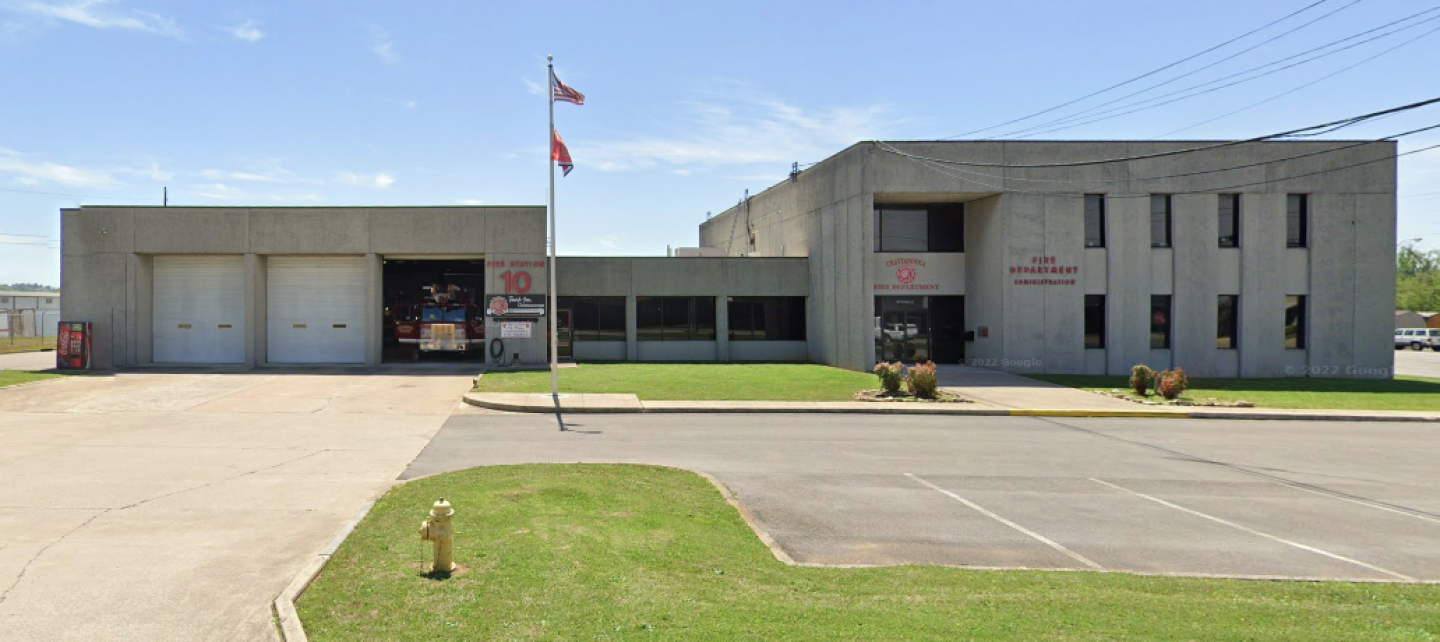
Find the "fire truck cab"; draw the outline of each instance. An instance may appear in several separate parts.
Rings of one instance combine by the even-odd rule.
[[[485,331],[483,310],[466,296],[462,288],[454,285],[441,286],[433,285],[422,288],[430,293],[424,303],[398,308],[394,329],[397,340],[402,344],[415,346],[415,358],[419,359],[423,352],[465,352],[483,347]]]

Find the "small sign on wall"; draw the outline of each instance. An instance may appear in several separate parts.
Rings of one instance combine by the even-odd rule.
[[[531,338],[532,334],[532,322],[501,322],[501,337],[506,339],[515,338]]]

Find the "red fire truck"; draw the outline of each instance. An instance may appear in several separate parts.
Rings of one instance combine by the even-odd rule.
[[[396,312],[395,335],[400,344],[416,346],[415,359],[425,352],[465,352],[482,347],[485,339],[484,312],[469,298],[461,287],[454,285],[430,285],[423,288],[428,294],[424,303],[411,306],[401,306]]]

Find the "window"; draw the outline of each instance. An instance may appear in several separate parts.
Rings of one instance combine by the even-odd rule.
[[[571,310],[572,340],[577,341],[626,341],[625,297],[558,297],[558,308]]]
[[[1084,317],[1084,333],[1085,349],[1101,349],[1105,347],[1105,295],[1086,295],[1084,299],[1085,310]]]
[[[1239,248],[1240,221],[1240,194],[1219,194],[1219,200],[1218,221],[1219,225],[1218,246],[1224,248]]]
[[[964,252],[964,229],[963,204],[954,203],[928,205],[880,206],[875,207],[875,252]]]
[[[801,341],[806,340],[805,297],[728,297],[729,340],[735,341],[764,340]]]
[[[1151,243],[1152,247],[1166,248],[1171,246],[1171,195],[1151,195]]]
[[[715,301],[713,297],[637,297],[637,339],[642,340],[700,340],[709,341],[715,339]]]
[[[1292,194],[1287,196],[1287,234],[1286,239],[1287,247],[1294,248],[1303,248],[1308,246],[1308,195],[1302,194]]]
[[[1284,347],[1288,349],[1305,349],[1306,313],[1306,295],[1287,295],[1285,302],[1285,326]]]
[[[54,302],[53,298],[46,298],[45,303],[47,304],[51,304]]]
[[[1169,349],[1171,340],[1171,295],[1151,295],[1151,324],[1150,347],[1154,349]]]
[[[1105,248],[1105,197],[1101,194],[1086,194],[1084,205],[1084,214],[1085,248]]]
[[[1216,345],[1217,349],[1236,349],[1238,345],[1238,320],[1239,310],[1238,295],[1220,295],[1218,299],[1217,320],[1218,320]]]

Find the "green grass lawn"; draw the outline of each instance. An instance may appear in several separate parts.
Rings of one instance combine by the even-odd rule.
[[[33,338],[13,338],[7,337],[0,340],[0,354],[20,352],[29,352],[43,350],[54,350],[57,341],[55,337]]]
[[[311,640],[1032,640],[1335,640],[1440,640],[1440,586],[1189,579],[1086,572],[978,571],[916,566],[862,569],[800,568],[779,563],[710,484],[693,473],[660,467],[628,465],[530,465],[480,468],[433,476],[397,487],[381,498],[299,602],[299,612]],[[430,543],[418,540],[417,527],[440,495],[455,504],[457,574],[443,579],[423,575],[421,558],[429,559]]]
[[[1211,398],[1223,401],[1248,401],[1260,408],[1299,409],[1440,411],[1440,379],[1413,377],[1397,377],[1393,380],[1352,380],[1308,378],[1250,379],[1192,379],[1184,398],[1195,400]],[[1027,375],[1032,378],[1083,389],[1107,391],[1117,389],[1128,392],[1128,377],[1075,375]]]
[[[65,376],[57,373],[0,370],[0,388],[26,383]]]
[[[560,391],[567,393],[633,393],[643,400],[747,400],[770,401],[850,401],[856,392],[880,386],[875,375],[810,364],[586,364],[559,370]],[[482,377],[474,392],[521,393],[550,391],[550,375],[548,371],[536,372],[489,372]]]

